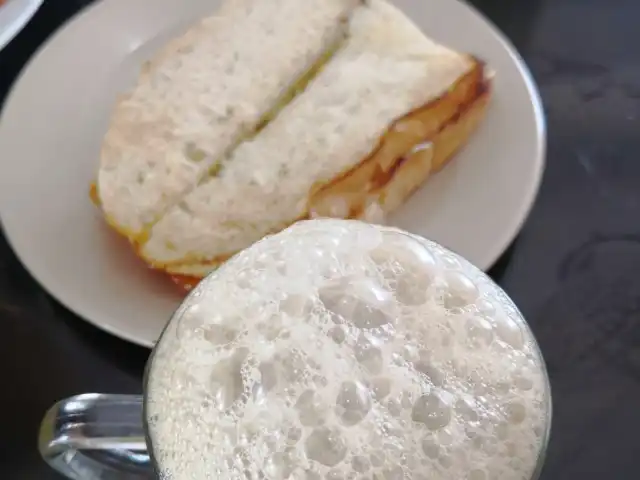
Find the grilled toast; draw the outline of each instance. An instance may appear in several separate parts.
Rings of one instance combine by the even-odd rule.
[[[443,167],[482,120],[492,87],[483,62],[432,42],[396,8],[382,0],[276,0],[277,8],[301,15],[308,10],[310,29],[293,26],[301,22],[272,20],[272,3],[255,0],[228,0],[217,15],[203,21],[171,43],[144,67],[136,87],[118,102],[103,146],[95,196],[111,226],[127,237],[147,265],[165,272],[187,289],[231,256],[268,234],[276,232],[301,219],[324,216],[375,220],[374,215],[388,213],[399,207],[432,173]],[[229,25],[232,20],[239,27],[258,29],[264,39],[239,46]],[[206,53],[209,58],[221,54],[221,60],[196,62]],[[263,55],[275,58],[271,65]]]

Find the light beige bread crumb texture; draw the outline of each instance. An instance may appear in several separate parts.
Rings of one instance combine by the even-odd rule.
[[[174,274],[202,277],[222,261],[262,237],[313,213],[314,194],[349,174],[351,192],[369,195],[371,176],[355,174],[379,148],[384,137],[394,138],[400,150],[389,155],[381,167],[392,165],[426,139],[434,143],[446,124],[464,123],[464,101],[485,99],[476,103],[473,118],[449,137],[447,147],[425,152],[406,162],[377,194],[384,193],[388,203],[380,207],[387,212],[396,208],[465,141],[482,116],[488,92],[472,91],[483,83],[482,68],[473,58],[452,51],[429,40],[404,14],[384,1],[312,0],[313,7],[294,0],[260,1],[227,1],[220,12],[205,20],[174,41],[146,65],[135,88],[118,103],[103,146],[98,183],[98,198],[109,223],[130,239],[146,263]],[[338,41],[346,32],[346,40],[306,87],[255,136],[250,136],[288,88]],[[407,114],[423,109],[416,138],[389,129]],[[453,113],[430,113],[427,107],[449,98]],[[288,20],[306,14],[304,27]],[[466,76],[477,82],[464,90]],[[241,41],[237,37],[247,31],[256,32]],[[365,184],[353,184],[353,178],[364,178]],[[273,8],[289,14],[273,15]]]

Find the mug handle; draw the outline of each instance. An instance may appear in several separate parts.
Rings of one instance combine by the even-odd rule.
[[[154,468],[146,445],[142,395],[83,394],[60,401],[48,410],[41,423],[39,435],[39,450],[44,460],[53,468],[68,478],[75,480],[138,480],[155,478]]]

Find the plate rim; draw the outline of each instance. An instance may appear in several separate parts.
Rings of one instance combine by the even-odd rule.
[[[33,18],[44,2],[44,0],[32,0],[26,4],[24,8],[16,20],[7,28],[0,32],[0,52],[24,29],[32,18]],[[5,7],[10,4],[8,3],[1,8]]]
[[[547,150],[547,129],[543,104],[538,87],[528,66],[509,38],[482,12],[475,6],[463,0],[453,0],[479,18],[492,33],[509,56],[521,76],[529,98],[535,124],[537,148],[535,158],[535,168],[528,183],[529,187],[522,195],[522,204],[516,215],[501,229],[501,233],[492,244],[493,248],[485,256],[485,261],[475,266],[486,272],[496,263],[518,236],[531,213],[540,189],[546,164]],[[5,226],[0,212],[0,227],[8,245],[23,267],[51,299],[82,320],[103,331],[120,339],[145,348],[153,348],[157,340],[151,340],[132,333],[109,322],[101,322],[94,319],[94,315],[81,305],[72,305],[73,302],[54,293],[53,288],[41,279],[24,256],[16,246]],[[14,92],[20,85],[23,77],[55,41],[59,35],[68,28],[71,23],[83,21],[83,17],[91,15],[103,2],[99,0],[80,10],[66,21],[59,29],[37,48],[21,70],[7,93],[0,112],[0,125],[14,97]],[[17,34],[38,10],[44,0],[35,0],[33,12],[13,35]],[[0,34],[0,50],[3,48]]]
[[[497,25],[473,4],[463,0],[454,0],[462,3],[481,19],[494,33],[513,61],[521,75],[526,87],[532,107],[536,127],[538,148],[536,158],[536,165],[535,176],[531,182],[531,187],[524,201],[518,220],[513,222],[509,231],[505,227],[501,242],[495,242],[497,246],[492,254],[488,254],[484,265],[477,265],[482,271],[486,272],[493,267],[500,258],[513,243],[521,232],[532,211],[539,193],[547,161],[547,149],[548,145],[546,117],[544,111],[544,106],[538,86],[528,65],[513,43]]]

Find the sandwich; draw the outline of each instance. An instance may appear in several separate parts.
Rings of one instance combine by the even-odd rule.
[[[397,8],[383,0],[226,0],[215,14],[204,19],[173,40],[143,65],[135,86],[117,100],[101,149],[99,171],[91,192],[110,226],[126,237],[146,264],[168,275],[186,290],[243,248],[302,219],[323,216],[369,220],[397,209],[431,174],[441,169],[470,136],[483,118],[491,92],[490,77],[482,61],[433,42]]]

